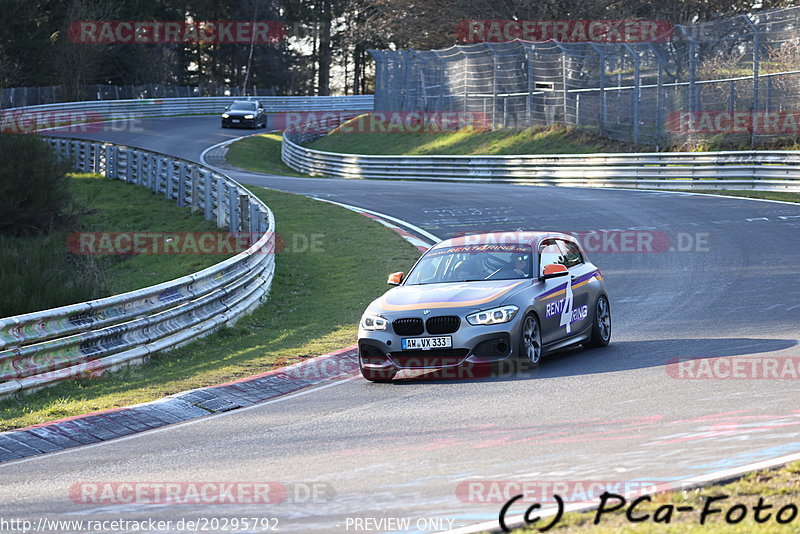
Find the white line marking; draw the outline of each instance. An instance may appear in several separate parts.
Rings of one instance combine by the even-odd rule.
[[[187,421],[166,425],[162,427],[141,432],[93,444],[85,445],[48,453],[36,455],[9,462],[0,463],[0,469],[9,466],[50,458],[64,454],[75,452],[82,452],[89,449],[145,436],[214,419],[219,417],[242,413],[249,410],[316,392],[361,378],[359,375],[348,378],[337,381],[323,386],[310,388],[246,407],[221,413],[203,416]]]
[[[764,199],[727,195],[708,193],[697,193],[690,190],[682,191],[672,191],[656,189],[633,188],[611,187],[570,186],[565,186],[564,188],[578,189],[599,190],[625,191],[630,192],[657,192],[667,194],[686,196],[709,197],[713,197],[731,200],[743,200],[767,202],[791,205],[798,207],[800,203],[796,202],[775,200]],[[730,191],[743,191],[741,189]],[[560,186],[549,186],[552,187],[562,187]],[[760,191],[763,192],[771,192],[769,191]]]
[[[208,152],[219,147],[227,145],[232,143],[246,138],[264,133],[269,133],[273,131],[273,130],[270,131],[253,133],[224,141],[211,146],[202,151],[199,158],[200,163],[209,167],[218,168],[206,162],[205,158]]]
[[[338,205],[352,211],[362,212],[389,220],[403,226],[407,227],[433,241],[434,244],[442,241],[442,239],[427,231],[415,225],[401,219],[378,212],[363,208],[331,200],[314,197],[317,200]]]

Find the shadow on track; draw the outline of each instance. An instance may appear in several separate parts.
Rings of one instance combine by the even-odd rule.
[[[587,349],[576,347],[562,350],[544,356],[540,365],[534,369],[526,369],[517,362],[502,362],[496,366],[454,368],[428,372],[413,371],[413,375],[399,376],[391,384],[399,385],[430,383],[505,381],[539,379],[623,371],[652,367],[666,366],[678,359],[707,359],[739,356],[766,357],[768,353],[782,351],[799,345],[796,340],[779,339],[729,338],[712,339],[670,339],[639,341],[616,341],[607,347],[599,349]],[[400,373],[411,373],[405,370]]]

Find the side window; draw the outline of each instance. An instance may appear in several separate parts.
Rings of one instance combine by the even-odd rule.
[[[543,272],[545,266],[549,264],[559,264],[566,265],[562,251],[555,240],[550,240],[542,243],[539,254],[540,256],[540,273]]]
[[[584,261],[579,248],[575,243],[563,240],[559,240],[558,243],[564,255],[565,265],[569,268],[577,266],[585,262]]]

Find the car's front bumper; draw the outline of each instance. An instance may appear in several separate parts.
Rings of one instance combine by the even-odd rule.
[[[230,117],[228,118],[222,118],[221,123],[223,127],[230,127],[234,128],[239,127],[247,127],[252,128],[256,126],[257,122],[257,118],[251,119],[246,119],[239,117]]]
[[[492,325],[473,326],[464,321],[456,332],[443,335],[452,337],[452,347],[447,349],[402,350],[402,339],[412,337],[439,337],[439,335],[426,334],[417,336],[405,336],[394,334],[391,323],[385,331],[367,331],[360,328],[358,342],[360,364],[365,369],[381,370],[402,369],[439,369],[467,364],[476,365],[487,365],[517,357],[520,322],[515,319],[508,323]]]

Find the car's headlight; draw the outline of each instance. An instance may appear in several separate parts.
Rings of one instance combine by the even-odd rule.
[[[375,314],[364,314],[361,319],[360,324],[363,329],[371,331],[380,330],[386,330],[388,324],[387,320],[379,315]]]
[[[513,319],[519,309],[517,306],[509,305],[474,313],[467,316],[467,321],[472,325],[488,325],[505,323]]]
[[[254,115],[250,114],[244,116],[245,119],[253,119],[254,117]]]
[[[222,116],[222,118],[229,118],[229,114],[227,113],[223,113]]]

